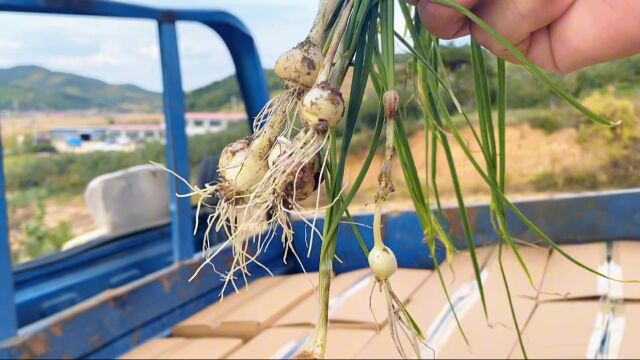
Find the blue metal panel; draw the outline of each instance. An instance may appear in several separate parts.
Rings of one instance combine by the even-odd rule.
[[[559,244],[592,242],[612,240],[640,240],[640,189],[618,191],[587,193],[575,195],[517,201],[514,205],[555,242]],[[489,206],[485,204],[467,206],[468,214],[476,245],[481,246],[496,243],[497,236],[489,220]],[[419,221],[414,211],[388,217],[389,220],[396,216],[402,223],[388,223],[387,234],[392,231],[397,238],[421,237]],[[458,249],[467,249],[459,212],[456,207],[445,207],[444,211],[448,224],[445,228]],[[540,242],[514,214],[508,213],[507,222],[513,236],[521,240]]]
[[[434,260],[431,255],[429,248],[426,244],[423,235],[423,230],[419,221],[413,212],[409,216],[396,213],[391,213],[383,216],[383,237],[385,244],[393,250],[398,260],[399,265],[403,267],[414,268],[435,268]],[[436,257],[436,261],[440,262],[445,259],[445,252],[444,247],[437,240],[435,253]]]
[[[85,245],[18,265],[14,269],[14,281],[16,292],[16,303],[18,315],[18,326],[22,327],[79,303],[107,289],[116,287],[145,276],[170,265],[173,261],[171,234],[171,227],[168,225],[96,243],[89,243]],[[209,238],[212,245],[221,243],[226,239],[223,233],[210,232]],[[200,228],[194,239],[194,248],[201,248],[204,235],[204,226]],[[205,222],[207,216],[203,214],[200,220],[201,224]]]
[[[5,188],[2,143],[0,137],[0,312],[2,319],[0,330],[0,341],[13,337],[17,331],[17,320],[16,307],[14,297],[14,289],[11,268],[12,269],[9,240],[9,232]]]
[[[20,326],[24,326],[61,311],[102,292],[106,289],[117,287],[170,265],[173,259],[169,231],[165,230],[163,235],[161,231],[150,231],[146,237],[150,240],[143,245],[129,250],[125,257],[121,251],[114,251],[100,259],[95,260],[86,266],[75,266],[60,272],[46,276],[40,282],[33,281],[17,289],[16,298]]]
[[[85,357],[91,359],[102,359],[115,358],[131,350],[136,344],[141,344],[153,338],[170,335],[170,329],[176,324],[216,302],[220,299],[219,294],[220,288],[218,287],[201,296],[184,304],[170,312],[138,327],[134,330],[92,353],[86,355]],[[274,259],[270,268],[274,276],[292,273],[295,269],[292,262],[285,266],[279,259]],[[249,280],[254,281],[260,277],[264,276],[268,276],[262,269],[258,269]],[[225,296],[234,293],[235,289],[227,288],[225,292]],[[135,338],[135,345],[132,342]],[[239,284],[244,282],[239,280]]]
[[[386,245],[393,249],[397,257],[399,266],[409,268],[434,268],[434,263],[427,246],[422,242],[420,225],[402,216],[388,215],[383,215],[384,237]],[[334,272],[338,274],[362,268],[368,267],[368,261],[361,249],[351,225],[346,223],[340,225],[338,231],[339,236],[335,254],[340,260],[334,262]],[[294,245],[296,251],[303,260],[306,271],[318,271],[321,241],[315,233],[310,257],[307,259],[307,241],[311,234],[311,226],[301,221],[297,221],[292,225],[295,234]],[[367,247],[371,249],[373,245],[373,234],[371,228],[373,221],[373,215],[367,214],[354,216],[354,220]],[[319,218],[316,223],[316,229],[321,232],[324,224],[324,219]],[[444,253],[439,248],[437,255],[439,262],[444,258]],[[403,231],[397,231],[400,227]]]
[[[640,240],[640,189],[591,193],[568,196],[519,201],[514,203],[521,211],[555,242],[559,244],[593,242],[615,240]],[[401,213],[392,213],[383,215],[384,233],[385,243],[395,251],[400,266],[416,268],[434,268],[434,263],[423,240],[423,234],[419,219],[413,210]],[[341,224],[339,230],[339,240],[336,253],[343,263],[335,263],[334,270],[338,273],[368,266],[349,224]],[[482,246],[492,244],[498,240],[490,221],[488,204],[468,205],[468,214],[476,246]],[[306,258],[307,251],[305,238],[309,237],[311,227],[303,222],[298,221],[293,224],[295,235],[294,245],[298,254],[305,255],[303,259],[306,270],[313,271],[318,270],[319,244],[317,237],[310,258]],[[445,228],[458,250],[467,249],[458,207],[445,207]],[[509,212],[507,219],[508,224],[514,237],[531,242],[540,242],[519,219]],[[361,226],[360,231],[368,247],[373,247],[372,230]],[[353,220],[368,227],[372,225],[372,215],[359,215]],[[441,262],[444,258],[444,250],[440,244],[437,248],[436,258]],[[323,220],[318,219],[316,228],[322,232]]]
[[[188,142],[185,129],[184,106],[184,94],[181,79],[176,29],[174,23],[159,22],[159,38],[162,70],[164,111],[166,126],[167,167],[183,178],[189,180],[189,167]],[[190,193],[189,187],[174,176],[170,176],[170,202],[172,226],[172,235],[174,259],[177,262],[192,258],[194,254],[194,250],[192,240],[192,225],[190,215],[190,198],[176,198],[175,194]]]
[[[207,266],[195,280],[189,283],[188,280],[200,263],[199,259],[178,264],[126,286],[105,292],[88,301],[22,329],[20,336],[0,344],[0,358],[76,358],[88,356],[98,351],[105,356],[118,355],[149,338],[153,333],[167,328],[207,305],[221,289],[222,282],[217,274]],[[277,274],[288,272],[294,267],[282,265],[283,248],[273,247],[269,252],[261,256],[259,260]],[[219,254],[213,262],[217,268],[224,269],[232,260],[231,248],[227,248]],[[247,268],[252,274],[251,281],[267,273],[260,267],[251,263]],[[243,280],[238,280],[239,286]]]

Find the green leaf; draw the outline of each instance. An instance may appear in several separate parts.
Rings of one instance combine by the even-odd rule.
[[[432,0],[435,2],[452,8],[458,11],[464,15],[499,42],[505,49],[519,61],[526,70],[536,77],[560,97],[594,122],[610,127],[618,125],[620,122],[612,122],[603,118],[584,106],[575,98],[562,89],[547,75],[531,62],[514,46],[506,39],[484,21],[469,10],[452,0]]]

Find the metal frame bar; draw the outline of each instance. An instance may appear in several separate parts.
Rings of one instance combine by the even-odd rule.
[[[10,338],[17,334],[17,311],[15,301],[10,249],[8,235],[8,221],[4,177],[4,171],[3,156],[1,136],[0,137],[0,172],[2,173],[0,177],[0,237],[5,241],[0,241],[0,315],[2,318],[2,326],[0,326],[0,342]]]
[[[184,105],[184,95],[181,78],[177,37],[175,23],[171,22],[158,22],[158,26],[163,84],[163,99],[166,127],[166,146],[167,166],[185,179],[189,179],[189,165],[188,142],[185,130]],[[190,213],[190,198],[173,196],[173,194],[190,192],[188,186],[174,176],[170,176],[170,200],[172,235],[174,262],[179,262],[193,257],[194,253],[193,241],[186,241],[192,237],[192,223]]]

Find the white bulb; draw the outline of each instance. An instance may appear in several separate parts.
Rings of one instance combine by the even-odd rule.
[[[293,145],[292,145],[291,141],[284,137],[278,137],[270,152],[268,156],[268,164],[271,169],[274,165],[278,163],[278,159],[285,153],[291,149]]]
[[[370,252],[368,258],[369,265],[376,279],[380,281],[384,281],[390,278],[397,270],[398,266],[396,258],[392,250],[385,246],[383,247],[374,247]]]
[[[315,84],[316,78],[319,72],[323,62],[324,56],[319,46],[309,39],[298,44],[280,57],[277,61],[274,68],[275,74],[284,81],[287,86],[310,88]]]
[[[236,191],[241,192],[245,192],[251,189],[254,185],[258,183],[266,173],[267,167],[263,159],[262,162],[251,155],[251,142],[250,138],[244,138],[226,146],[221,154],[219,162],[219,171],[221,178],[229,184]]]
[[[327,82],[322,82],[308,92],[303,98],[300,113],[301,120],[307,129],[315,129],[319,122],[324,121],[331,128],[335,127],[342,119],[345,109],[345,104],[341,93]]]

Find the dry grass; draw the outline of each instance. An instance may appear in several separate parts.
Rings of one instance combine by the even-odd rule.
[[[61,114],[59,115],[47,113],[35,114],[11,115],[1,118],[2,132],[3,139],[12,138],[20,134],[32,134],[34,130],[40,132],[48,132],[51,128],[58,127],[85,126],[105,126],[111,123],[122,124],[149,123],[160,123],[163,119],[163,114],[98,114],[94,115],[80,114]]]
[[[536,190],[532,183],[540,173],[588,172],[596,169],[607,162],[608,154],[597,146],[589,147],[581,146],[577,140],[578,135],[575,129],[570,128],[562,129],[549,135],[538,129],[532,129],[527,123],[507,127],[507,177],[508,191],[512,198],[516,198],[549,195]],[[473,168],[459,147],[452,141],[453,156],[458,165],[457,169],[463,190],[469,202],[485,201],[489,199],[490,194],[486,185]],[[377,172],[382,159],[378,156],[374,160],[362,185],[361,191],[353,203],[353,210],[367,211],[371,207],[369,203],[377,185]],[[441,197],[445,204],[455,203],[455,196],[444,154],[441,150],[438,155],[438,181]],[[393,173],[397,192],[392,196],[393,208],[405,210],[411,206],[408,194],[404,186],[402,170],[396,160]],[[425,146],[424,133],[420,132],[411,137],[410,142],[417,168],[423,182],[426,175]],[[345,171],[347,181],[356,177],[363,160],[363,156],[352,156]],[[467,130],[462,133],[470,145],[472,141],[471,132]],[[471,148],[478,151],[477,147]]]

